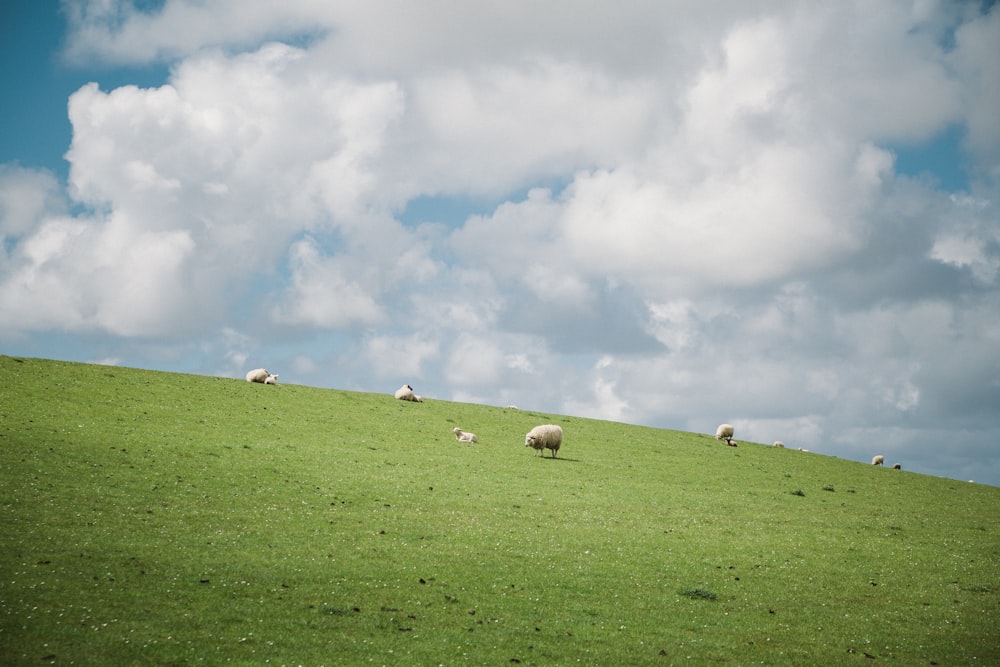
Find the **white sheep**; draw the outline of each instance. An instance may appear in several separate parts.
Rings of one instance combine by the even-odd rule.
[[[729,424],[721,424],[717,429],[715,436],[716,439],[726,441],[727,445],[732,446],[737,446],[737,443],[732,439],[734,435],[734,427]]]
[[[272,375],[267,369],[259,368],[248,372],[246,376],[246,381],[252,383],[277,384],[278,375],[276,374]]]
[[[896,470],[901,470],[901,465],[900,463],[896,463],[891,467]]]
[[[785,446],[783,442],[779,440],[780,441],[775,441],[773,446],[776,447],[780,448],[784,448]]]
[[[396,399],[414,402],[422,402],[422,398],[414,393],[412,388],[409,384],[405,384],[393,394]]]
[[[884,455],[875,455],[872,460],[872,465],[876,466],[880,466],[884,465]]]
[[[530,447],[539,452],[544,456],[544,450],[549,449],[552,453],[552,458],[556,458],[556,452],[560,449],[563,438],[563,429],[557,425],[547,424],[536,426],[527,433],[525,439],[525,446]]]
[[[452,432],[455,434],[457,441],[462,442],[470,442],[474,443],[478,442],[478,437],[474,433],[463,431],[461,428],[455,427]]]

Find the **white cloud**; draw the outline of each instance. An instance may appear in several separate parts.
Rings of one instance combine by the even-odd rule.
[[[438,341],[416,334],[395,336],[389,335],[374,335],[365,339],[361,355],[366,363],[371,367],[374,377],[378,379],[399,380],[401,384],[414,382],[425,377],[426,373],[425,366],[439,356],[440,348]]]
[[[996,118],[996,111],[1000,106],[1000,58],[996,58],[996,46],[1000,40],[1000,5],[993,4],[988,15],[982,19],[965,23],[955,32],[956,48],[949,61],[957,68],[963,84],[961,96],[965,109],[968,132],[967,145],[970,152],[979,159],[994,181],[1000,178],[1000,171],[997,166],[1000,161],[1000,125]]]
[[[55,177],[49,172],[6,165],[0,165],[0,239],[19,238],[29,232],[35,225],[38,219],[44,216],[65,214],[66,210],[63,194]]]
[[[365,287],[357,281],[350,267],[351,262],[343,258],[324,256],[312,238],[294,243],[290,250],[290,257],[292,276],[290,286],[272,309],[271,318],[277,324],[330,328],[344,328],[358,325],[367,326],[378,324],[385,317],[381,309]]]

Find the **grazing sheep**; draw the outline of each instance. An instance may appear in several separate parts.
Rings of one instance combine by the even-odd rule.
[[[896,463],[893,465],[893,469],[897,470],[901,470],[901,465],[900,463]]]
[[[884,455],[875,455],[872,460],[872,465],[876,466],[880,466],[884,465]]]
[[[470,432],[466,432],[461,429],[457,427],[452,431],[455,435],[457,441],[462,442],[470,442],[474,443],[478,442],[478,438],[475,434]]]
[[[784,448],[785,446],[783,442],[781,441],[775,441],[773,446],[776,447],[780,448]]]
[[[275,375],[270,374],[268,370],[262,368],[258,368],[248,372],[246,376],[246,381],[252,383],[277,384],[277,379],[278,375],[274,374]]]
[[[414,402],[422,402],[422,398],[414,393],[412,388],[409,384],[405,384],[393,394],[396,399]]]
[[[730,446],[737,446],[736,442],[732,440],[734,433],[734,427],[729,424],[721,424],[717,429],[715,436],[716,439],[723,440]]]
[[[536,426],[527,433],[525,439],[525,446],[530,447],[539,452],[544,456],[544,450],[549,449],[552,453],[552,458],[556,458],[556,453],[561,447],[563,436],[563,429],[557,425],[547,424]]]

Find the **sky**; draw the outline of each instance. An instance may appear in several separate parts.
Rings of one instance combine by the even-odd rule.
[[[732,423],[739,441],[773,443],[866,463],[877,453],[908,471],[1000,486],[1000,7],[992,2],[941,0],[716,0],[427,2],[271,0],[52,1],[7,0],[0,10],[0,353],[238,378],[263,366],[287,383],[389,394],[406,382],[425,398],[501,406],[713,434],[718,423]]]

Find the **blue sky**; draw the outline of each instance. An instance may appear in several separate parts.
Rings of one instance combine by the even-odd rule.
[[[997,210],[1000,163],[1000,14],[995,4],[893,1],[826,5],[794,0],[578,7],[570,2],[420,5],[244,1],[8,3],[0,7],[0,235],[0,352],[235,377],[263,365],[290,383],[390,393],[404,382],[431,398],[503,405],[704,432],[726,420],[748,441],[772,441],[861,462],[878,452],[914,471],[1000,485],[996,406],[1000,404],[1000,227]]]

